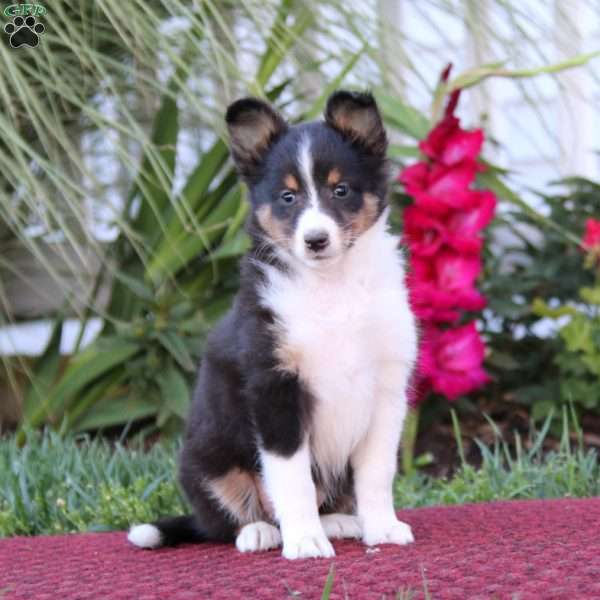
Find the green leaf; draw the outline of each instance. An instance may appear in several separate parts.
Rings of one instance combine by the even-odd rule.
[[[167,407],[169,411],[182,419],[187,417],[190,401],[190,392],[186,381],[179,371],[170,365],[166,370],[160,373],[157,377],[161,392],[163,406]]]
[[[82,431],[98,429],[125,424],[154,415],[157,411],[157,404],[147,397],[143,398],[136,397],[128,394],[123,396],[103,400],[96,403],[89,410],[77,423],[75,427],[75,431]]]
[[[525,78],[532,77],[543,74],[555,73],[572,68],[584,65],[592,59],[596,57],[600,56],[600,51],[596,51],[577,55],[567,60],[557,63],[540,67],[527,69],[512,70],[503,68],[504,63],[495,63],[474,68],[467,71],[449,82],[447,89],[447,94],[457,89],[463,89],[477,84],[489,77],[520,78]]]
[[[590,373],[594,375],[596,378],[600,379],[600,352],[587,354],[582,357],[582,361],[585,365]],[[597,397],[594,401],[595,405],[597,401]]]
[[[510,202],[523,210],[523,212],[542,225],[555,231],[568,241],[578,246],[580,242],[579,238],[563,227],[555,221],[545,216],[533,208],[525,201],[516,194],[501,181],[497,175],[492,172],[483,172],[478,174],[477,180],[481,187],[490,189],[501,199]]]
[[[227,160],[229,153],[227,146],[224,141],[219,139],[213,145],[203,156],[189,177],[182,191],[181,200],[189,209],[193,211],[199,206],[211,183]],[[182,225],[178,219],[174,222]],[[178,230],[175,226],[175,232]],[[172,232],[173,228],[168,230]]]
[[[532,303],[532,312],[538,316],[553,318],[558,318],[564,316],[569,316],[577,315],[578,313],[576,308],[571,306],[563,306],[555,308],[552,308],[540,298],[535,298]]]
[[[44,352],[36,362],[32,370],[30,381],[24,396],[23,413],[23,419],[25,424],[30,424],[30,420],[35,411],[46,398],[49,391],[58,374],[61,362],[60,347],[64,321],[61,315],[55,321],[51,335]]]
[[[205,233],[206,222],[200,223],[189,222],[189,218],[174,211],[164,235],[156,244],[156,249],[146,272],[146,280],[158,281],[163,276],[168,276],[185,264],[207,246],[207,241],[202,237]],[[209,186],[228,158],[228,149],[222,140],[218,140],[213,146],[202,158],[190,176],[182,192],[180,211],[184,213],[193,212],[198,208],[205,197]],[[206,221],[223,212],[222,206],[224,198],[215,197],[216,207],[208,213]],[[194,216],[194,221],[198,219]]]
[[[390,144],[388,148],[388,154],[390,157],[407,158],[419,158],[421,154],[419,148],[416,146]]]
[[[182,231],[177,239],[159,249],[148,266],[146,274],[147,278],[157,282],[172,275],[185,266],[194,258],[204,251],[214,242],[223,235],[238,213],[241,200],[241,187],[235,186],[203,222],[201,229],[197,232]]]
[[[195,371],[196,366],[183,341],[174,331],[165,331],[156,334],[157,338],[163,346],[180,365],[185,371]]]
[[[595,305],[600,306],[600,285],[593,288],[585,287],[581,288],[580,293],[581,298],[586,302],[590,304],[594,304]]]
[[[260,94],[276,69],[285,57],[289,50],[302,35],[314,20],[315,13],[309,5],[302,3],[296,3],[292,0],[281,0],[266,45],[266,50],[262,56],[258,69],[253,93]],[[293,23],[290,27],[286,22],[292,13],[292,9],[297,9]]]
[[[128,341],[124,341],[117,337],[107,337],[91,345],[73,358],[62,376],[50,391],[45,401],[35,411],[30,421],[31,426],[38,426],[43,422],[47,415],[58,417],[67,409],[73,397],[98,377],[135,355],[141,349],[138,345]]]
[[[121,271],[115,271],[115,277],[127,287],[134,294],[141,299],[151,303],[155,303],[156,297],[154,291],[142,281]]]
[[[91,385],[80,395],[73,401],[66,412],[67,424],[75,424],[74,429],[78,428],[77,421],[83,417],[96,403],[106,399],[120,395],[121,386],[128,374],[127,369],[123,366],[117,367],[109,371]]]
[[[533,403],[532,410],[532,418],[536,421],[546,419],[549,415],[553,413],[554,407],[554,403],[549,400],[538,400]]]
[[[321,600],[329,600],[332,591],[335,575],[335,569],[333,565],[331,565],[321,596]]]
[[[377,102],[381,110],[384,121],[390,126],[414,138],[419,140],[426,137],[431,127],[429,120],[420,112],[416,109],[395,97],[379,91],[376,95]]]
[[[170,203],[170,193],[175,167],[177,138],[179,130],[179,113],[176,99],[176,95],[185,67],[180,66],[168,85],[169,92],[163,96],[161,105],[154,118],[151,145],[146,149],[138,176],[131,193],[130,198],[140,194],[142,198],[140,209],[135,221],[134,228],[145,237],[150,237],[163,226],[162,217],[165,207]]]
[[[211,253],[211,259],[214,260],[237,257],[242,255],[250,248],[251,244],[250,238],[243,230],[239,230],[234,237],[221,244],[215,252]]]
[[[579,315],[572,318],[570,322],[561,329],[560,333],[570,351],[582,351],[588,353],[594,352],[594,343],[592,337],[592,324],[586,317]]]
[[[487,359],[488,364],[499,369],[506,370],[514,370],[522,367],[521,363],[508,353],[495,350]]]
[[[318,117],[324,109],[327,99],[333,92],[339,88],[346,76],[354,67],[365,51],[367,46],[365,44],[351,55],[335,78],[331,79],[312,106],[299,120],[312,120]]]

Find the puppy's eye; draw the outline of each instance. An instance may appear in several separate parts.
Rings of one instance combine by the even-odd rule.
[[[296,196],[295,193],[289,190],[283,190],[280,194],[279,199],[281,203],[287,206],[290,206],[294,204],[296,200]]]
[[[349,188],[348,184],[344,183],[340,183],[335,186],[334,193],[335,197],[339,198],[343,198],[347,196],[349,192]]]

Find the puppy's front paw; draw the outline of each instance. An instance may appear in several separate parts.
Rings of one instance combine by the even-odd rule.
[[[283,549],[282,555],[286,558],[292,560],[303,558],[320,558],[318,557],[329,558],[335,556],[334,548],[323,532],[310,535],[305,535],[301,537],[288,540],[284,538]]]
[[[363,539],[364,543],[370,546],[389,543],[394,544],[403,545],[414,542],[414,538],[410,526],[402,521],[393,518],[391,519],[366,521],[363,528]]]

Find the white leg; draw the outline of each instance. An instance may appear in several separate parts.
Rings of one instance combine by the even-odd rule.
[[[236,539],[236,547],[241,552],[263,551],[275,548],[281,545],[281,535],[277,527],[266,522],[262,521],[258,521],[246,525],[241,529]]]
[[[331,557],[335,554],[332,546],[326,536],[319,518],[316,491],[312,477],[310,455],[308,445],[305,441],[295,454],[289,457],[284,457],[261,449],[261,459],[266,490],[273,504],[276,518],[279,523],[283,542],[283,556],[289,559],[312,557]]]
[[[351,459],[354,472],[357,507],[357,513],[361,524],[363,541],[368,545],[384,543],[406,544],[414,541],[410,527],[396,518],[393,503],[393,481],[396,470],[398,448],[407,406],[404,391],[393,393],[387,389],[381,389],[377,399],[377,405],[368,434],[358,446]],[[397,374],[391,373],[396,379],[396,390],[398,381]]]

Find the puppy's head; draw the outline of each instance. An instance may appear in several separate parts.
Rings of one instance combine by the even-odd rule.
[[[290,126],[269,104],[257,99],[248,98],[237,101],[228,108],[226,119],[230,135],[231,151],[239,172],[248,184],[252,206],[252,234],[264,241],[271,242],[281,250],[313,268],[335,262],[376,222],[384,209],[387,184],[386,159],[387,138],[375,100],[370,94],[338,91],[328,99],[323,121]]]

